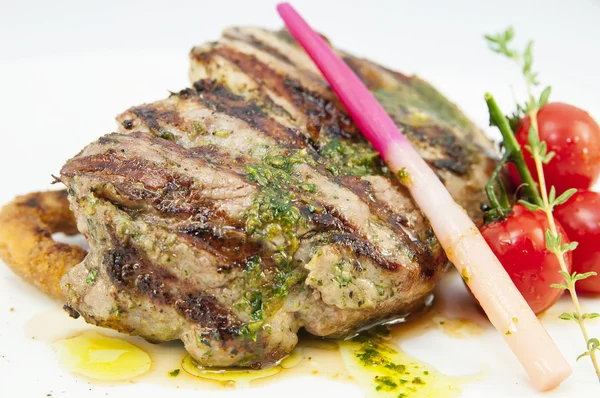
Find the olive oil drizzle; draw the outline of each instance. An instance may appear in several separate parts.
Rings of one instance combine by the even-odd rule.
[[[105,381],[120,381],[129,380],[142,375],[151,369],[152,361],[149,354],[137,346],[120,338],[108,337],[94,331],[86,331],[74,337],[61,340],[54,344],[54,348],[61,363],[68,370],[94,380]]]
[[[409,315],[402,324],[376,326],[350,340],[339,341],[317,338],[301,331],[298,345],[291,355],[273,367],[258,370],[244,369],[204,369],[196,365],[188,355],[180,341],[156,345],[150,344],[139,338],[124,337],[113,331],[98,333],[94,327],[83,323],[81,319],[64,321],[64,312],[56,310],[42,314],[28,322],[26,332],[31,338],[52,343],[62,365],[70,371],[93,381],[135,381],[194,389],[243,388],[257,387],[285,377],[310,376],[355,383],[370,397],[388,396],[414,398],[422,396],[456,397],[465,383],[477,380],[480,376],[449,377],[440,373],[430,365],[416,359],[399,349],[401,344],[432,330],[437,330],[452,338],[466,338],[483,333],[489,326],[466,292],[457,273],[452,273],[440,283],[436,300],[420,313]],[[138,366],[123,366],[122,361],[132,357],[122,354],[133,350]],[[110,363],[112,371],[98,373],[98,362]],[[102,340],[102,344],[90,344],[90,337],[98,338]],[[115,369],[127,369],[118,371],[119,377],[114,377]],[[74,331],[76,336],[60,339],[67,335],[73,336]]]

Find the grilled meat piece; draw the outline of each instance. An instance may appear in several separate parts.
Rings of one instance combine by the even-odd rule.
[[[182,339],[188,352],[203,366],[261,366],[281,359],[295,347],[299,327],[319,336],[342,337],[371,324],[408,312],[423,304],[448,262],[429,225],[407,191],[389,171],[357,129],[318,73],[286,33],[249,29],[232,29],[218,42],[192,50],[192,87],[171,95],[167,100],[132,108],[118,117],[120,131],[104,136],[67,162],[60,172],[79,226],[90,242],[90,254],[64,277],[61,284],[70,310],[79,312],[88,322],[158,341]],[[448,185],[457,199],[475,216],[485,178],[495,160],[485,155],[489,145],[459,110],[425,82],[391,72],[369,62],[346,56],[346,60],[358,71]]]

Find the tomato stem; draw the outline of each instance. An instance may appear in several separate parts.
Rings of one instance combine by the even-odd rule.
[[[485,99],[490,115],[491,122],[499,129],[502,135],[505,151],[508,160],[512,162],[516,167],[522,182],[523,189],[527,197],[531,202],[540,206],[542,205],[542,200],[538,191],[537,186],[525,162],[521,147],[517,141],[507,119],[500,109],[494,98],[490,93],[485,93]]]

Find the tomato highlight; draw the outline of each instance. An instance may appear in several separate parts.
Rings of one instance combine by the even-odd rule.
[[[537,114],[539,135],[540,141],[545,141],[548,147],[548,152],[553,151],[555,155],[549,163],[544,165],[543,169],[548,188],[554,185],[558,195],[570,188],[588,189],[597,181],[600,174],[600,127],[588,113],[581,109],[567,104],[555,102],[544,105]],[[521,120],[521,124],[516,133],[517,140],[523,149],[524,156],[527,166],[536,182],[538,178],[532,155],[524,148],[528,145],[528,137],[531,119],[527,116]],[[521,182],[517,170],[513,164],[509,164],[508,168],[511,178],[518,186]]]
[[[558,284],[564,282],[563,276],[559,274],[560,266],[556,256],[546,248],[545,233],[549,226],[545,213],[541,211],[531,212],[521,205],[516,203],[511,213],[504,219],[483,225],[480,230],[484,238],[507,272],[515,285],[535,313],[539,314],[553,305],[563,293],[563,290],[552,288],[550,284]],[[569,243],[567,235],[561,225],[557,223],[558,232],[562,235],[562,243]],[[572,258],[571,251],[565,254],[565,261],[569,270],[571,270]]]
[[[578,191],[564,204],[556,208],[554,213],[556,217],[560,222],[570,238],[578,242],[578,246],[573,252],[573,270],[579,273],[595,272],[600,275],[600,194],[596,192],[584,191]],[[596,293],[600,293],[600,276],[591,276],[585,279],[577,281],[575,287],[578,292]]]

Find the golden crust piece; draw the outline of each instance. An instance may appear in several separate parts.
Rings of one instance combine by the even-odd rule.
[[[61,277],[75,265],[81,262],[87,254],[85,250],[77,246],[54,241],[52,234],[58,232],[62,232],[68,235],[73,235],[78,233],[74,216],[70,210],[66,190],[59,191],[36,192],[17,197],[0,211],[0,258],[19,276],[53,297],[63,298],[59,283]]]

